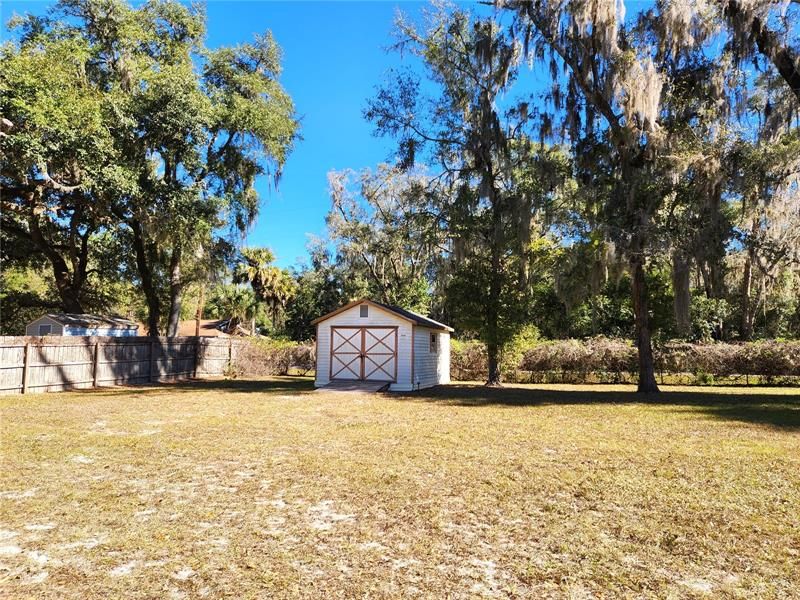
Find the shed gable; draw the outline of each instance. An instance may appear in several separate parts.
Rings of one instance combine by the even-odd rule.
[[[413,323],[413,320],[395,312],[377,303],[365,299],[351,302],[335,310],[312,321],[311,324],[318,325],[336,318],[343,314],[351,313],[355,313],[358,319],[371,319],[376,310],[381,315],[392,318],[396,322],[402,322]],[[366,314],[364,314],[363,307],[366,307]]]
[[[347,325],[356,326],[361,325],[366,326],[384,324],[398,325],[408,323],[407,320],[398,315],[371,303],[360,303],[346,309],[326,317],[322,320],[317,322],[318,325],[325,324],[330,326],[343,325]]]

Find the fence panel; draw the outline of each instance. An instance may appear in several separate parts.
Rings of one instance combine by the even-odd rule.
[[[222,338],[202,338],[199,350],[198,372],[198,376],[207,375],[216,375],[223,374],[228,366],[236,356],[237,347],[247,342],[236,341],[230,338],[226,339]]]
[[[156,342],[141,341],[137,338],[120,338],[120,342],[112,343],[98,343],[97,348],[99,353],[96,370],[96,384],[100,386],[107,385],[146,383],[150,381],[150,358],[151,344]],[[130,342],[129,339],[136,339],[137,341]]]
[[[43,392],[117,385],[126,385],[224,374],[231,360],[236,356],[238,347],[248,342],[231,338],[193,337],[160,338],[134,337],[44,336],[0,336],[0,394]]]
[[[93,370],[94,358],[93,345],[85,338],[75,338],[69,339],[69,343],[53,343],[45,337],[41,344],[28,344],[26,392],[38,392],[59,391],[68,387],[77,388],[93,387]]]
[[[24,342],[20,341],[16,343],[9,342],[8,345],[0,346],[0,393],[12,393],[21,392],[24,372],[25,354],[26,350]]]

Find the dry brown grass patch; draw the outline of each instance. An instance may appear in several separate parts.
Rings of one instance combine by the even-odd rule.
[[[797,594],[800,547],[800,408],[795,389],[676,389],[645,402],[620,386],[545,386],[492,390],[466,384],[407,396],[312,393],[309,380],[280,378],[261,381],[240,381],[1,398],[2,474],[0,481],[0,594],[4,597],[71,598],[440,597],[790,597]]]

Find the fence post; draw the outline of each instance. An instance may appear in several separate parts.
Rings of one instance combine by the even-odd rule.
[[[153,383],[154,379],[154,365],[155,345],[155,341],[151,340],[150,344],[149,365],[149,382]]]
[[[193,378],[197,378],[199,368],[200,350],[200,342],[201,338],[199,336],[195,336],[195,346],[194,359]]]
[[[22,392],[23,394],[27,393],[28,383],[28,379],[29,367],[30,343],[26,343],[24,347],[23,365],[22,380]]]
[[[228,364],[228,370],[229,372],[232,368],[233,364],[233,337],[229,338],[229,343]]]
[[[99,352],[99,341],[96,341],[94,345],[93,369],[92,373],[93,379],[93,387],[95,388],[97,387],[98,377]]]

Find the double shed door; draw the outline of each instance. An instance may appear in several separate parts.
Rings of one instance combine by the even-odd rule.
[[[394,326],[332,326],[331,331],[330,376],[332,380],[354,380],[395,382],[397,378],[398,327]]]

